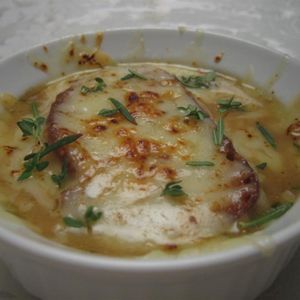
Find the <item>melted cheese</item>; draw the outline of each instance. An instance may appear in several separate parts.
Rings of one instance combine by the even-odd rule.
[[[128,66],[109,67],[94,73],[85,75],[70,85],[70,90],[59,103],[52,112],[50,130],[61,130],[61,138],[65,132],[78,132],[83,134],[79,141],[80,147],[79,151],[84,153],[84,160],[81,165],[77,163],[76,145],[70,150],[81,185],[75,184],[75,193],[70,189],[62,201],[64,214],[74,215],[80,203],[96,205],[103,213],[101,220],[93,229],[94,234],[104,234],[141,243],[150,242],[160,244],[174,243],[178,244],[189,243],[202,238],[214,236],[227,231],[235,219],[225,211],[225,207],[240,201],[244,187],[233,183],[248,167],[238,162],[230,162],[214,144],[212,139],[213,123],[209,118],[201,121],[185,117],[177,108],[196,104],[183,87],[168,73],[158,68],[145,65],[137,69],[147,80],[136,78],[126,81],[119,80],[128,73]],[[130,123],[120,114],[110,117],[97,116],[96,113],[102,109],[114,109],[107,97],[112,97],[122,102],[136,119],[137,125]],[[160,195],[165,185],[178,179],[188,196],[177,199]],[[96,77],[105,78],[106,87],[102,92],[83,95],[79,92],[82,85],[93,86]],[[214,161],[215,167],[196,168],[185,165],[188,160]],[[169,85],[164,84],[168,79]]]

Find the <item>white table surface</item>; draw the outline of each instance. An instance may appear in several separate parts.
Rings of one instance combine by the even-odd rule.
[[[108,28],[137,27],[172,27],[185,26],[237,37],[278,50],[300,59],[300,0],[178,0],[56,0],[0,0],[0,59],[18,51],[49,40],[71,34],[102,30]],[[281,274],[270,289],[261,295],[257,300],[300,300],[300,294],[300,250]],[[0,300],[29,300],[36,299],[25,292],[21,286],[15,281],[1,261],[0,262]]]

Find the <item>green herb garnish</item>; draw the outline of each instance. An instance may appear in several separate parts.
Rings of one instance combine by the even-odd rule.
[[[61,170],[61,173],[57,175],[55,174],[52,175],[51,178],[54,183],[58,185],[58,187],[61,187],[62,183],[64,180],[67,174],[68,170],[67,166],[67,162],[66,159],[64,159]]]
[[[180,181],[176,181],[172,182],[169,182],[165,187],[161,194],[161,196],[170,196],[175,197],[184,196],[188,195],[182,190],[182,188],[178,183],[182,182]]]
[[[36,169],[37,171],[41,171],[47,168],[49,164],[49,162],[47,161],[43,161],[36,164]]]
[[[82,86],[80,90],[81,94],[85,95],[89,93],[101,91],[103,91],[104,87],[106,87],[106,85],[102,78],[98,77],[97,76],[94,80],[96,81],[96,85],[93,87],[88,87],[84,85]]]
[[[78,220],[72,217],[68,216],[66,217],[64,217],[63,220],[65,224],[66,225],[70,227],[79,228],[81,228],[85,226],[85,224],[80,220]]]
[[[133,78],[137,78],[143,80],[147,80],[147,78],[139,73],[135,71],[128,69],[129,74],[128,74],[121,78],[121,80],[128,80]]]
[[[23,134],[23,136],[32,136],[36,139],[39,140],[41,135],[42,130],[42,126],[45,122],[45,118],[40,116],[37,107],[36,103],[32,103],[31,105],[32,115],[33,113],[33,118],[26,118],[22,120],[17,122],[18,127],[20,128]]]
[[[25,160],[24,164],[24,168],[25,168],[21,175],[18,177],[18,181],[22,181],[28,178],[32,175],[32,172],[36,169],[37,171],[41,171],[45,169],[49,164],[49,162],[47,161],[40,161],[41,157],[41,152],[36,153],[32,154],[31,154],[29,159],[26,158],[30,156],[25,156],[24,160]]]
[[[67,136],[50,145],[46,144],[42,147],[40,151],[26,155],[24,158],[24,169],[23,173],[19,176],[18,181],[21,181],[26,179],[32,176],[32,172],[35,170],[40,171],[44,170],[48,165],[50,163],[47,161],[40,161],[43,157],[52,152],[60,148],[77,140],[83,134],[76,134],[68,136]]]
[[[224,136],[224,120],[222,116],[220,116],[217,122],[216,128],[214,128],[213,133],[213,141],[215,145],[221,146],[223,142]]]
[[[98,115],[105,117],[109,117],[113,116],[120,111],[117,109],[103,109],[99,111]]]
[[[186,76],[176,77],[178,81],[179,81],[185,86],[189,88],[208,88],[211,86],[211,82],[215,80],[216,78],[216,74],[213,70],[212,72],[209,72],[202,76]]]
[[[83,220],[72,218],[74,217],[67,216],[63,218],[64,224],[70,227],[79,228],[85,227],[89,230],[91,230],[92,225],[101,218],[102,214],[102,212],[95,212],[94,206],[89,206],[85,212]]]
[[[234,96],[233,96],[229,99],[221,99],[217,101],[218,103],[219,108],[219,112],[222,113],[227,112],[231,110],[242,110],[242,103],[238,101],[234,101]]]
[[[208,117],[208,115],[197,107],[192,105],[188,105],[187,107],[177,107],[177,109],[183,112],[185,116],[192,117],[199,120],[203,120]]]
[[[99,220],[102,215],[102,212],[95,212],[93,206],[89,206],[87,209],[85,214],[84,217],[86,225],[89,228],[94,223],[98,220]]]
[[[185,165],[196,167],[209,166],[213,166],[216,165],[212,162],[208,161],[189,161],[185,163],[187,164]]]
[[[275,140],[269,131],[258,122],[257,121],[256,126],[257,128],[269,144],[275,149],[276,149],[276,144]]]
[[[288,202],[286,203],[279,204],[273,207],[268,211],[254,219],[249,221],[239,222],[238,223],[239,228],[244,229],[261,226],[274,220],[285,214],[293,205],[294,204]]]
[[[55,151],[60,148],[66,145],[74,142],[83,135],[81,134],[75,134],[67,136],[66,136],[62,138],[54,143],[49,145],[47,144],[46,143],[43,149],[42,149],[37,153],[33,153],[27,156],[25,156],[24,160],[29,160],[27,159],[32,158],[30,156],[40,153],[40,158],[44,157],[45,156],[51,152]]]
[[[265,162],[264,162],[262,163],[261,163],[257,165],[256,164],[256,168],[261,169],[259,170],[263,170],[267,167],[267,163]]]
[[[117,100],[113,98],[111,98],[107,99],[111,101],[111,102],[122,115],[130,122],[136,125],[137,125],[137,123],[135,119],[130,113],[127,109],[122,103]]]

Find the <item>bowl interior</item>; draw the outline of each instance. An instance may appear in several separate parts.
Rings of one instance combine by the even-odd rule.
[[[276,94],[280,100],[286,103],[291,103],[300,93],[300,89],[296,81],[300,75],[300,63],[294,59],[262,47],[227,37],[208,33],[177,30],[151,29],[132,30],[117,30],[104,32],[101,50],[107,53],[117,62],[153,61],[177,63],[212,68],[218,71],[233,75]],[[73,36],[51,42],[45,45],[40,45],[11,57],[0,62],[0,92],[7,92],[17,96],[22,94],[27,89],[40,83],[71,72],[77,71],[79,67],[77,61],[66,61],[65,56],[71,44],[77,51],[99,47],[99,33],[90,33],[83,36]],[[92,255],[79,253],[76,249],[71,251],[62,246],[58,246],[52,242],[48,241],[34,233],[22,223],[5,212],[1,212],[0,225],[0,239],[5,244],[10,244],[36,253],[41,256],[56,256],[63,260],[68,256],[74,263],[78,257],[86,262],[95,263]],[[256,241],[267,240],[270,236],[270,243],[281,243],[288,239],[297,237],[300,231],[300,222],[298,216],[300,212],[300,204],[296,203],[292,210],[261,232],[253,237]],[[206,264],[217,263],[256,253],[260,251],[252,241],[247,240],[236,246],[197,258],[198,263]],[[47,73],[34,66],[35,62],[47,64],[48,69]],[[120,260],[105,258],[105,262],[115,264],[118,260],[118,267],[120,267]],[[220,63],[215,63],[215,57],[222,53],[223,58]],[[165,266],[171,267],[169,260]],[[188,257],[185,261],[193,259]],[[141,263],[136,260],[135,264]],[[148,263],[143,260],[142,264]],[[152,267],[156,266],[151,262]]]

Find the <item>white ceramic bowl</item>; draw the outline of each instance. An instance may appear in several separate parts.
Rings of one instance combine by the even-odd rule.
[[[122,259],[99,256],[81,252],[58,245],[39,236],[4,213],[0,215],[0,249],[1,257],[16,277],[28,291],[42,299],[61,300],[71,299],[140,300],[191,300],[195,299],[212,300],[228,299],[233,300],[248,300],[253,299],[269,286],[297,249],[300,235],[300,203],[297,203],[291,210],[264,230],[230,247],[220,249],[211,253],[187,257],[163,259]],[[117,61],[135,60],[144,61],[156,60],[189,64],[193,62],[251,80],[257,85],[273,90],[285,103],[293,100],[300,91],[298,80],[300,73],[300,63],[279,53],[238,40],[216,35],[182,30],[142,29],[144,30],[118,30],[105,32],[102,49],[107,52]],[[40,45],[4,60],[0,63],[0,92],[8,92],[19,95],[26,89],[40,82],[54,77],[63,72],[76,70],[76,64],[66,66],[61,64],[62,51],[70,40],[79,42],[80,36],[64,38],[47,44],[48,53]],[[49,72],[45,73],[32,66],[33,60],[45,61],[49,66]],[[86,45],[95,45],[95,34],[87,34]],[[221,62],[216,64],[213,57],[222,52],[224,56]]]

